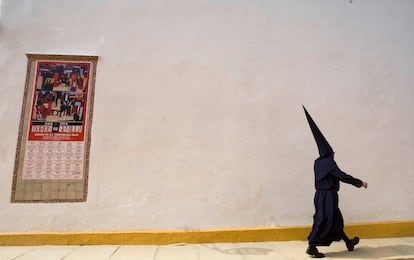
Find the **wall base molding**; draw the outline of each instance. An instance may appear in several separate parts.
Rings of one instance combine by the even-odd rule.
[[[0,233],[0,246],[22,246],[45,245],[154,245],[183,243],[214,243],[237,242],[260,242],[277,241],[306,240],[311,228],[310,226],[295,226],[291,227],[266,227],[231,229],[201,230],[130,231],[80,232],[43,232],[11,233]],[[414,236],[414,221],[394,221],[388,222],[349,224],[345,226],[345,231],[351,237],[358,235],[361,238],[377,238]]]

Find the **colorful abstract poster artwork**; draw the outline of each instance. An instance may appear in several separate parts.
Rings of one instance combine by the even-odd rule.
[[[38,62],[35,83],[34,93],[32,102],[31,121],[28,140],[33,141],[84,141],[84,131],[85,127],[84,123],[86,107],[88,95],[88,78],[90,67],[90,63],[70,63],[48,62]]]
[[[26,54],[28,61],[26,81],[16,154],[12,191],[12,202],[77,202],[86,200],[89,160],[95,77],[98,56],[47,55],[37,54]]]

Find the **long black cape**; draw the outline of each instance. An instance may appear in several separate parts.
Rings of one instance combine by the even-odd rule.
[[[344,234],[343,230],[344,224],[342,214],[338,206],[338,192],[340,187],[339,183],[340,181],[351,184],[357,187],[362,187],[362,181],[347,174],[339,169],[332,156],[327,158],[318,158],[315,162],[314,166],[315,178],[315,186],[316,190],[314,198],[314,202],[315,210],[313,227],[308,239],[310,245],[321,246],[329,246],[334,241],[338,241],[342,239]]]

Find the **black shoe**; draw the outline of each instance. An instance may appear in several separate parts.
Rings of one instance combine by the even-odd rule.
[[[316,247],[313,247],[309,246],[306,251],[307,254],[315,258],[323,258],[326,256],[322,253],[320,253]]]
[[[352,251],[354,250],[354,246],[358,244],[359,242],[359,237],[355,237],[346,244],[348,251]]]

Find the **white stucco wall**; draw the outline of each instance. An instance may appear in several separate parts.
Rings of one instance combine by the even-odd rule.
[[[313,210],[313,163],[317,150],[300,104],[306,106],[336,151],[337,162],[344,171],[369,182],[369,189],[363,190],[342,184],[340,205],[347,223],[414,219],[414,171],[414,70],[413,1],[346,0],[212,1],[203,0],[163,1],[104,1],[2,0],[0,26],[0,137],[0,232],[33,231],[142,230],[232,228],[242,227],[311,225]],[[99,56],[97,72],[89,177],[89,193],[86,203],[12,204],[10,200],[14,161],[26,71],[26,53],[79,54]]]

